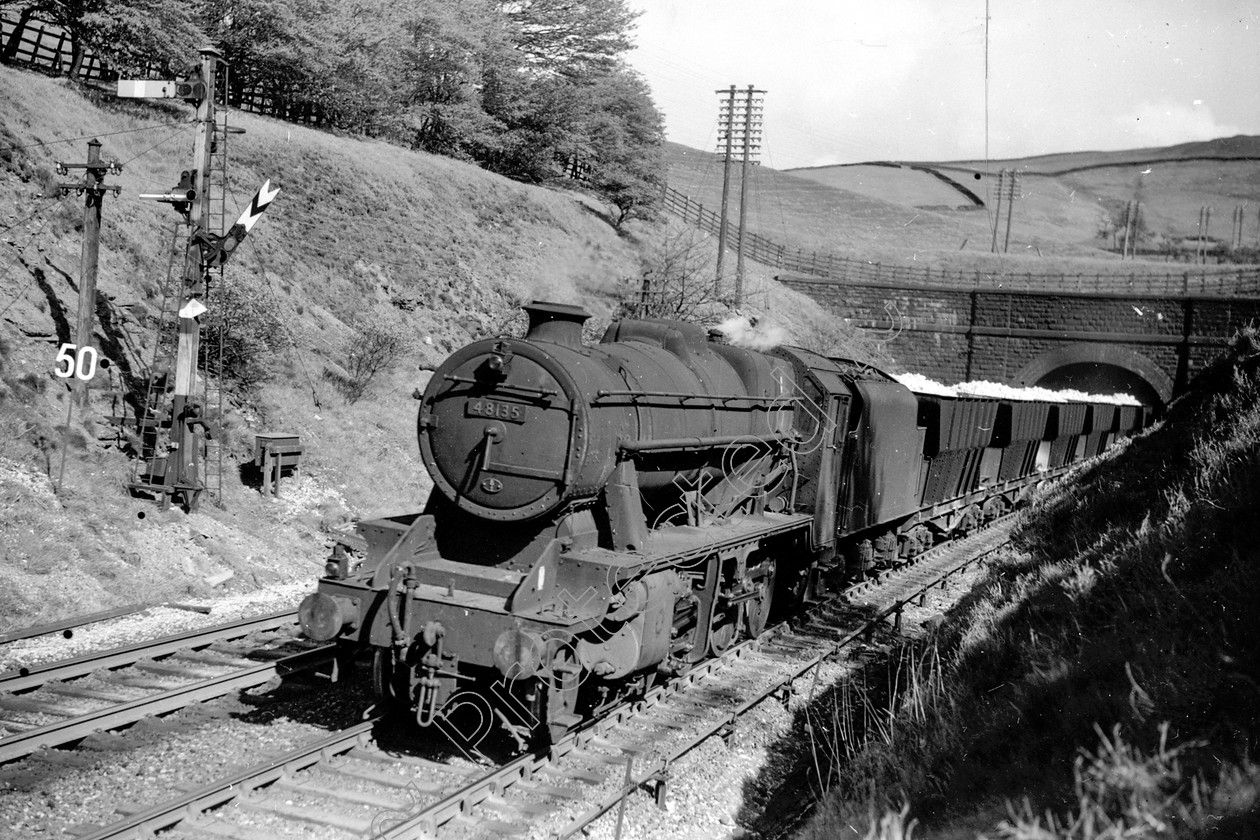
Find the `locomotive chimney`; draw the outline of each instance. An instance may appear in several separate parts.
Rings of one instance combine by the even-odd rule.
[[[582,348],[582,324],[592,316],[580,306],[541,301],[535,301],[522,307],[529,317],[528,331],[525,338],[529,340],[549,342],[574,348]]]

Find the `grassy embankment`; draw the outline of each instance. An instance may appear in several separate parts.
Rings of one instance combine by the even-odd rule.
[[[987,575],[932,638],[909,647],[887,677],[896,691],[836,691],[809,710],[829,791],[802,838],[904,837],[916,821],[919,835],[938,837],[1075,838],[1179,836],[1256,836],[1260,770],[1253,762],[1260,734],[1260,611],[1260,554],[1253,527],[1260,500],[1260,340],[1249,329],[1222,360],[1200,377],[1191,392],[1173,404],[1164,423],[1062,482],[1034,506],[1016,538],[1016,549],[990,567]]]

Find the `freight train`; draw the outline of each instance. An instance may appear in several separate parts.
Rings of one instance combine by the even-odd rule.
[[[334,552],[317,587],[300,605],[300,626],[309,639],[336,640],[348,652],[371,651],[371,684],[379,702],[446,730],[457,716],[479,729],[500,723],[521,742],[554,739],[601,711],[763,629],[774,610],[790,610],[853,577],[908,561],[938,542],[965,534],[1026,501],[1038,484],[1144,425],[1142,406],[918,394],[877,368],[785,345],[764,353],[737,347],[697,325],[661,320],[622,320],[609,327],[599,344],[583,344],[584,310],[575,306],[534,301],[525,337],[478,340],[456,352],[433,373],[417,416],[420,453],[435,485],[423,513],[366,520]]]

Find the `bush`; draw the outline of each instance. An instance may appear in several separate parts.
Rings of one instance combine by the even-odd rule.
[[[250,390],[269,376],[274,355],[292,342],[280,309],[280,303],[270,288],[249,276],[227,273],[223,282],[211,290],[208,296],[208,311],[202,320],[203,336],[200,346],[201,362],[204,369],[234,383],[244,390]],[[219,354],[219,338],[223,345]]]
[[[372,381],[379,372],[402,357],[411,347],[411,337],[399,319],[377,313],[363,316],[356,321],[354,331],[345,343],[343,354],[345,359],[345,375],[333,377],[349,403],[353,404],[363,397]]]

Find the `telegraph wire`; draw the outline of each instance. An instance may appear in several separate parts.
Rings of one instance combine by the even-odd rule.
[[[20,258],[25,249],[41,230],[46,219],[41,219],[37,228],[29,233],[25,241],[19,246],[15,255],[5,267],[4,271],[0,273],[0,277],[7,277]],[[13,297],[0,313],[1,318],[17,303],[36,280],[36,276],[33,273],[24,286],[15,293]],[[45,212],[54,206],[63,203],[69,196],[68,194],[51,200],[44,206],[21,221],[26,221]]]
[[[21,219],[0,230],[0,236],[7,232],[11,229],[27,222],[44,212],[51,206],[59,202],[63,201],[66,196],[58,196],[51,198],[46,198],[44,207],[40,207]]]
[[[189,123],[181,123],[176,125],[176,130],[166,137],[143,150],[120,164],[124,167],[169,141],[185,134],[181,129],[186,129],[192,126],[191,122]]]
[[[190,125],[194,123],[192,118],[183,120],[130,129],[111,132],[89,134],[80,137],[68,138],[37,142],[31,144],[0,147],[0,152],[7,152],[25,150],[41,147],[46,147],[63,143],[70,143],[139,132],[158,129],[171,126]]]

